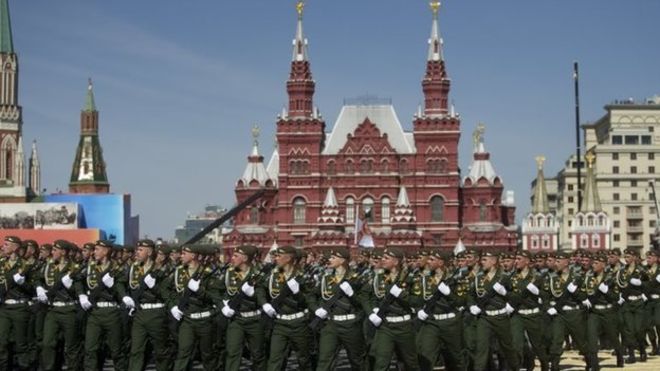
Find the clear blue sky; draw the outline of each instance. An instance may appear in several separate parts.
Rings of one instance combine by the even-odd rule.
[[[171,237],[188,212],[197,212],[210,203],[233,205],[235,180],[242,174],[251,145],[250,129],[255,122],[262,126],[261,151],[268,159],[272,150],[275,118],[286,101],[285,81],[288,75],[295,24],[294,0],[140,0],[90,1],[10,0],[15,48],[20,58],[20,102],[24,110],[24,139],[27,153],[31,141],[37,138],[42,167],[42,182],[49,191],[66,190],[79,133],[79,116],[89,75],[95,80],[96,103],[100,111],[101,140],[113,192],[133,195],[133,212],[141,216],[141,235]],[[543,154],[547,157],[546,176],[555,175],[574,148],[573,61],[580,61],[582,119],[591,122],[604,114],[602,106],[614,100],[631,97],[640,99],[660,93],[659,0],[573,0],[539,1],[446,0],[443,4],[440,23],[448,72],[452,80],[451,97],[463,119],[460,161],[464,175],[470,162],[470,134],[480,120],[486,124],[486,146],[506,188],[515,190],[519,218],[529,210],[530,181],[535,177],[534,155]],[[331,128],[344,99],[368,93],[391,98],[405,129],[410,130],[412,116],[422,99],[420,80],[423,75],[431,17],[426,0],[309,0],[306,8],[305,27],[317,90],[315,101]]]

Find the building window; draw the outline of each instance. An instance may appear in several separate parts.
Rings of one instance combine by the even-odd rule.
[[[630,153],[630,159],[632,160],[636,160],[637,158],[637,154],[635,153]]]
[[[346,222],[350,224],[354,223],[355,219],[355,204],[354,199],[350,197],[346,199]]]
[[[612,187],[619,187],[619,183],[620,184],[618,180],[614,180],[616,181],[613,181],[612,185],[614,186]]]
[[[352,160],[347,160],[345,164],[345,170],[347,174],[352,174],[354,173],[354,169],[353,162]]]
[[[655,173],[655,167],[653,166],[649,166],[648,169],[648,173],[652,173],[651,174]]]
[[[597,234],[593,234],[592,237],[592,247],[595,248],[600,248],[600,236]]]
[[[612,169],[613,174],[618,174],[619,172],[619,168],[618,166],[614,166]]]
[[[637,201],[638,196],[637,193],[632,193],[631,196],[631,200],[633,201]]]
[[[533,249],[537,249],[538,247],[538,236],[532,236],[531,241],[532,239],[532,247]]]
[[[435,222],[439,222],[443,221],[444,217],[444,199],[439,196],[435,196],[431,198],[431,221]]]
[[[613,223],[613,227],[615,228],[619,228],[620,226],[620,221],[614,221]]]
[[[568,227],[571,227],[573,223],[572,224],[572,220],[569,220],[568,223]]]
[[[614,193],[613,196],[613,200],[615,201],[619,201],[620,197],[619,193]]]
[[[625,144],[628,145],[635,145],[639,144],[639,136],[633,135],[626,135],[625,138]]]
[[[400,170],[399,168],[400,173],[404,174],[408,172],[408,165],[407,160],[403,159],[400,162]]]
[[[567,187],[568,191],[573,191],[574,187],[572,184],[569,184]]]
[[[618,160],[619,158],[619,154],[617,153],[613,153],[612,156],[612,160]]]
[[[389,161],[385,160],[384,159],[381,163],[382,172],[384,173],[388,173],[389,171]]]
[[[303,237],[301,236],[296,236],[294,239],[294,246],[300,248],[304,247],[303,246]]]
[[[588,235],[582,234],[580,237],[580,246],[583,248],[587,248],[589,243],[589,240]]]
[[[374,216],[375,212],[373,207],[374,205],[374,200],[368,197],[364,199],[363,199],[362,203],[363,211],[365,215],[368,222],[374,222]]]
[[[568,203],[572,203],[574,202],[574,198],[573,196],[569,196],[568,199]]]
[[[613,207],[613,214],[617,215],[620,214],[620,207],[616,206],[617,207]]]
[[[620,241],[620,235],[618,234],[614,234],[613,237],[613,241],[618,242]]]
[[[652,140],[650,135],[643,135],[641,138],[641,144],[644,145],[650,145],[652,144]]]
[[[259,224],[259,211],[257,207],[253,207],[251,208],[250,209],[249,219],[250,224]]]
[[[381,201],[381,205],[382,209],[381,214],[382,223],[385,224],[389,224],[390,218],[390,199],[386,197],[384,197]]]
[[[622,137],[621,135],[614,135],[613,137],[612,135],[611,141],[613,145],[619,145],[623,144]]]
[[[335,175],[336,171],[336,163],[333,161],[329,161],[327,167],[328,165],[327,171],[328,175]]]
[[[480,222],[485,222],[487,219],[487,208],[485,202],[486,201],[481,200],[479,206],[479,218]]]
[[[632,187],[637,187],[637,181],[635,180],[631,180],[630,185]]]
[[[631,166],[630,170],[631,174],[636,174],[637,172],[637,167],[635,166]]]
[[[655,228],[656,224],[656,221],[654,220],[649,220],[649,227],[651,228]]]
[[[574,209],[573,208],[569,208],[568,210],[568,214],[571,215],[575,214],[574,213]]]
[[[655,156],[654,157],[654,153],[648,153],[648,159],[650,160],[654,160]]]
[[[360,163],[360,172],[363,173],[371,173],[373,170],[373,160],[363,159]]]
[[[299,197],[294,200],[293,206],[294,220],[294,224],[304,224],[306,219],[306,204],[304,199],[300,197]]]

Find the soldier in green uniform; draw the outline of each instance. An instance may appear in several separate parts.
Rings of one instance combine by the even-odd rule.
[[[258,285],[262,277],[259,268],[253,263],[258,251],[257,247],[245,245],[235,249],[230,260],[230,267],[224,272],[224,276],[220,283],[221,290],[224,294],[222,313],[229,321],[226,331],[226,354],[225,371],[239,371],[244,345],[248,346],[250,353],[253,371],[264,371],[266,367],[264,325],[261,319],[261,312],[260,308],[266,301],[264,288]]]
[[[332,370],[339,347],[343,347],[346,351],[352,370],[357,371],[363,370],[366,352],[365,344],[363,340],[361,303],[360,278],[357,272],[349,268],[350,254],[348,248],[336,248],[330,252],[328,268],[322,275],[318,287],[315,291],[315,302],[318,301],[318,307],[315,311],[316,321],[324,320],[320,333],[319,342],[319,358],[316,371],[328,371]],[[331,307],[328,303],[333,303]]]
[[[660,252],[656,250],[649,250],[647,254],[647,274],[649,279],[645,286],[645,293],[648,298],[647,309],[647,313],[646,317],[647,321],[646,328],[653,347],[652,354],[655,355],[660,355],[660,350],[658,346],[658,338],[660,335],[660,271],[658,261],[660,254]]]
[[[369,313],[368,319],[376,329],[372,345],[374,358],[374,371],[388,370],[393,353],[396,352],[400,362],[404,364],[407,370],[418,370],[419,366],[415,344],[415,335],[411,313],[410,292],[409,288],[408,274],[403,267],[404,252],[397,248],[386,248],[382,260],[382,272],[376,272],[371,283],[363,286],[364,302],[363,306],[366,313]]]
[[[87,371],[97,369],[99,361],[98,354],[104,338],[107,342],[115,370],[127,370],[127,360],[122,347],[123,338],[120,311],[118,303],[118,299],[126,296],[125,280],[122,274],[123,268],[110,259],[113,249],[113,242],[100,240],[95,243],[93,257],[84,273],[84,278],[80,284],[79,304],[88,314],[86,323],[84,348],[85,352],[84,366]]]
[[[72,370],[80,370],[82,358],[79,353],[80,345],[80,331],[76,305],[79,286],[74,285],[74,280],[79,280],[80,266],[70,260],[68,256],[73,247],[68,241],[58,240],[53,243],[52,256],[47,262],[41,274],[38,278],[36,290],[38,300],[46,306],[47,311],[44,323],[44,335],[41,353],[41,363],[43,370],[48,371],[57,369],[57,355],[58,341],[62,336],[64,340],[64,352],[67,369]]]
[[[456,295],[457,287],[455,280],[446,264],[448,257],[440,251],[436,250],[427,255],[427,270],[418,274],[413,285],[413,292],[420,308],[416,314],[422,324],[417,334],[417,346],[421,371],[433,370],[440,357],[444,360],[445,368],[450,371],[457,371],[466,370],[461,349],[462,327],[462,314],[457,308],[464,306],[465,296]]]
[[[309,305],[308,301],[309,289],[307,283],[303,281],[303,272],[296,267],[297,253],[293,246],[284,246],[277,249],[274,257],[276,266],[265,282],[268,302],[263,305],[262,309],[267,316],[274,319],[270,344],[270,356],[267,367],[267,371],[279,371],[284,363],[289,347],[296,352],[298,362],[300,370],[311,370],[310,347],[311,334],[307,324]]]
[[[530,252],[522,250],[517,252],[515,260],[516,271],[511,278],[510,304],[517,310],[511,315],[512,339],[512,344],[520,360],[527,359],[526,369],[534,369],[534,355],[539,359],[542,371],[547,371],[549,367],[549,360],[544,335],[546,325],[545,320],[545,314],[542,310],[544,292],[541,291],[543,284],[540,274],[530,267],[531,257]],[[526,348],[525,333],[531,344],[533,355]]]
[[[155,251],[155,244],[151,239],[138,240],[135,260],[131,265],[128,272],[128,294],[121,299],[133,316],[131,331],[129,370],[134,371],[139,371],[143,369],[145,362],[145,353],[147,341],[151,342],[155,354],[156,370],[161,371],[169,370],[171,366],[171,360],[168,354],[168,322],[167,301],[171,299],[170,286],[166,270],[157,268],[154,261]]]
[[[0,265],[0,370],[6,370],[11,363],[9,348],[10,339],[14,342],[14,352],[18,363],[13,367],[18,370],[26,370],[30,365],[29,352],[27,340],[30,314],[28,307],[28,302],[31,298],[32,289],[29,285],[29,280],[25,273],[27,268],[18,253],[22,241],[17,236],[7,236],[4,240],[3,249],[4,259]]]
[[[592,371],[596,371],[600,369],[598,355],[600,334],[603,333],[607,339],[608,344],[615,350],[617,361],[617,367],[624,367],[623,355],[617,332],[616,321],[617,317],[616,312],[619,293],[611,275],[605,274],[605,267],[607,263],[607,256],[604,254],[597,254],[593,257],[592,264],[592,270],[587,273],[583,282],[587,298],[583,301],[583,305],[587,307],[587,356],[589,359]]]
[[[636,363],[635,349],[638,349],[640,353],[640,361],[644,362],[648,359],[645,348],[646,338],[644,326],[644,306],[647,298],[643,291],[643,285],[647,278],[646,274],[639,262],[639,252],[634,249],[627,249],[623,252],[626,265],[616,272],[616,282],[621,292],[621,298],[623,322],[623,326],[622,337],[624,345],[628,350],[628,354],[627,363]]]
[[[219,366],[214,342],[217,328],[212,317],[216,315],[215,308],[222,306],[221,293],[219,289],[219,281],[212,269],[201,263],[202,256],[213,252],[207,251],[201,247],[183,246],[181,254],[181,265],[176,268],[173,281],[176,294],[172,300],[170,312],[173,318],[180,323],[178,333],[178,347],[177,356],[174,366],[175,371],[186,371],[191,364],[195,344],[198,342],[202,361],[205,370],[214,370]]]
[[[548,276],[544,286],[545,291],[550,294],[547,312],[551,319],[551,337],[549,351],[552,371],[558,371],[566,333],[570,334],[578,350],[586,355],[586,315],[581,305],[586,296],[583,290],[580,290],[581,277],[569,267],[570,253],[560,251],[555,254],[555,271]]]
[[[486,370],[488,359],[491,339],[493,335],[498,341],[499,347],[511,369],[519,370],[519,360],[511,342],[511,327],[509,315],[514,309],[508,304],[510,287],[510,279],[498,268],[498,257],[494,252],[484,251],[481,258],[482,271],[477,274],[470,288],[470,295],[468,299],[469,311],[476,319],[476,345],[474,361],[474,370],[479,371]]]
[[[45,315],[45,307],[41,305],[32,292],[32,297],[28,304],[28,308],[30,315],[28,324],[27,337],[29,360],[30,364],[35,368],[38,361],[38,353],[41,341],[43,325],[43,318]],[[25,275],[29,278],[28,287],[36,287],[36,278],[43,267],[43,262],[39,259],[39,246],[37,242],[33,240],[23,240],[20,250],[20,255],[23,259],[26,269]],[[41,326],[37,332],[37,319],[39,319]]]

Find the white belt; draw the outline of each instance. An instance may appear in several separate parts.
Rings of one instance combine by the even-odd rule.
[[[581,308],[578,306],[570,306],[566,305],[561,308],[564,311],[569,311],[578,310]]]
[[[507,309],[505,308],[503,308],[499,310],[486,310],[486,315],[491,316],[496,316],[501,315],[507,313]]]
[[[411,315],[407,315],[409,314],[403,316],[399,316],[385,317],[386,321],[392,323],[396,323],[403,322],[411,320]]]
[[[140,304],[140,308],[143,309],[155,309],[164,308],[166,304],[162,303],[143,303],[145,304]]]
[[[637,301],[642,299],[642,298],[641,294],[640,296],[629,296],[625,299],[628,301]]]
[[[349,314],[345,315],[333,315],[331,320],[339,322],[353,320],[357,318],[358,317],[354,314]]]
[[[277,320],[278,319],[285,320],[290,321],[288,320],[293,320],[297,319],[302,318],[306,315],[307,311],[302,311],[300,312],[299,312],[291,314],[280,314],[276,315]]]
[[[612,304],[609,304],[605,305],[594,305],[594,309],[601,310],[609,309],[613,308],[613,306]]]
[[[211,316],[211,312],[210,311],[207,311],[203,312],[193,313],[189,314],[189,318],[194,319],[200,319],[207,318]]]
[[[28,301],[24,299],[8,299],[7,301],[6,299],[4,303],[9,305],[22,304],[27,303]]]
[[[240,317],[245,318],[250,318],[255,317],[261,314],[261,310],[257,309],[258,310],[252,311],[240,312],[238,313]]]
[[[529,315],[541,312],[539,308],[535,308],[533,309],[520,309],[519,308],[518,313],[524,315]]]
[[[71,301],[70,302],[66,302],[56,301],[58,302],[53,302],[52,305],[54,307],[64,307],[71,306],[75,305],[75,302]]]
[[[117,307],[117,304],[113,302],[99,302],[95,305],[99,308],[112,308]]]
[[[651,299],[660,299],[660,295],[656,294],[652,294],[651,296],[650,294]]]
[[[433,317],[436,320],[444,320],[453,318],[457,317],[455,313],[448,313],[446,314],[434,314]]]

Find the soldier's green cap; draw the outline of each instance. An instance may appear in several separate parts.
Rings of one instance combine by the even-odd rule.
[[[480,256],[479,255],[479,252],[476,250],[472,248],[469,248],[463,252],[465,253],[463,254],[468,255],[472,255],[476,257]]]
[[[126,245],[128,246],[123,246],[123,251],[131,253],[135,252],[135,247],[131,245]]]
[[[593,254],[592,259],[595,261],[604,262],[602,263],[607,263],[608,259],[608,257],[606,254],[602,253],[596,253],[598,254]]]
[[[640,256],[640,254],[639,250],[631,248],[628,248],[624,250],[624,254],[627,254],[632,255],[638,257]]]
[[[464,259],[466,257],[466,253],[465,252],[461,252],[457,254],[456,253],[456,258],[460,259]]]
[[[555,258],[558,259],[569,259],[571,256],[572,255],[570,251],[557,251],[555,254]]]
[[[142,239],[137,242],[137,247],[142,247],[155,248],[156,246],[154,241],[150,239]]]
[[[414,251],[409,251],[407,252],[406,253],[406,257],[411,260],[418,259],[420,255],[419,254],[418,252]]]
[[[53,248],[65,251],[70,251],[71,249],[71,245],[68,241],[64,240],[55,240],[53,244]]]
[[[532,258],[532,254],[527,250],[519,250],[516,252],[516,256],[520,256],[525,257],[529,259],[530,259]]]
[[[8,242],[17,243],[17,244],[21,244],[21,242],[22,242],[20,238],[16,236],[6,236],[4,240]]]
[[[95,242],[95,246],[99,246],[108,248],[112,248],[116,245],[112,242],[108,240],[98,240]]]
[[[157,252],[168,255],[171,251],[171,247],[168,245],[164,243],[160,243],[162,244],[157,245],[156,250]]]
[[[375,259],[381,259],[384,254],[384,249],[380,248],[377,248],[373,250],[371,254],[371,257]]]
[[[493,251],[489,250],[485,250],[481,252],[481,257],[498,257],[499,255],[499,254]]]
[[[38,243],[34,240],[30,239],[26,240],[24,240],[23,243],[26,247],[31,247],[36,249],[40,248],[39,247]]]
[[[608,251],[609,255],[615,255],[619,257],[622,256],[622,253],[620,248],[613,248]]]
[[[403,259],[405,255],[403,251],[401,249],[392,247],[393,248],[386,248],[384,251],[384,255],[399,259]]]
[[[91,242],[90,242],[83,244],[83,249],[86,250],[93,250],[95,246],[95,244]]]
[[[306,259],[309,254],[307,250],[305,249],[296,249],[296,257],[299,259]]]
[[[250,245],[243,245],[238,247],[237,247],[235,251],[246,256],[251,259],[255,257],[258,251],[257,247]]]
[[[646,253],[647,256],[651,256],[660,257],[660,251],[652,249]]]
[[[40,245],[40,250],[42,250],[51,251],[53,246],[52,244],[47,243]]]
[[[287,246],[283,246],[278,248],[277,247],[276,254],[287,254],[295,256],[293,257],[297,256],[297,249],[293,246],[289,245],[285,245]]]
[[[441,250],[440,249],[436,249],[429,252],[429,258],[434,259],[440,259],[446,261],[448,260],[449,256]]]
[[[515,259],[515,254],[514,254],[510,252],[503,252],[499,254],[499,258],[502,259]]]
[[[330,256],[333,256],[345,259],[350,259],[350,253],[349,249],[339,247],[341,248],[336,248],[331,250],[330,252]]]
[[[370,250],[366,249],[361,249],[359,254],[362,256],[369,258],[372,254],[372,252]]]

